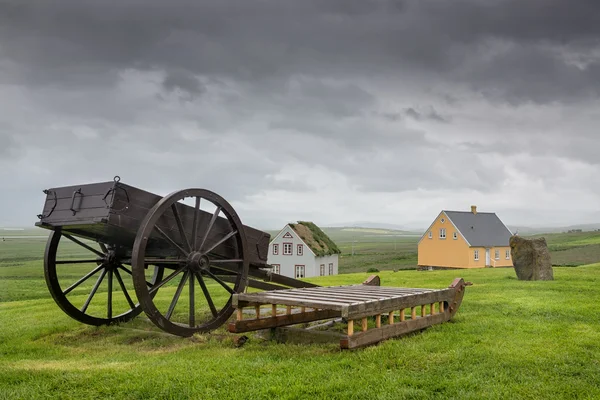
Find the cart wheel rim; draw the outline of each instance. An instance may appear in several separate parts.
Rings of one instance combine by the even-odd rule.
[[[98,243],[100,248],[96,249],[90,245],[67,233],[63,233],[61,228],[51,232],[47,242],[44,260],[44,272],[46,284],[53,299],[62,310],[73,319],[86,324],[97,326],[129,321],[136,316],[141,313],[142,309],[134,294],[134,289],[126,286],[132,271],[102,243]],[[66,238],[88,251],[87,257],[61,259],[58,255],[58,249],[62,238]],[[149,285],[162,279],[162,268],[156,266],[153,276],[150,280]],[[73,265],[82,267],[73,272]],[[73,282],[73,275],[77,278]]]
[[[135,290],[144,311],[150,320],[164,331],[181,336],[190,336],[195,333],[213,330],[224,324],[233,313],[232,299],[234,294],[242,292],[246,288],[249,265],[247,242],[243,224],[231,205],[216,193],[203,189],[186,189],[169,194],[158,202],[147,214],[141,224],[136,237],[132,254],[133,277]],[[144,269],[156,257],[169,260],[171,271],[153,287],[148,287],[142,278]],[[194,197],[196,205],[188,206],[180,201]],[[202,211],[201,206],[209,205],[212,212]],[[161,294],[153,297],[160,290]]]

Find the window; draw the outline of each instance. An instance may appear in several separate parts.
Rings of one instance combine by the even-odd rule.
[[[283,243],[283,255],[292,255],[292,243]]]
[[[446,230],[445,228],[441,228],[439,232],[439,238],[441,239],[445,239],[446,237]]]
[[[500,259],[500,252],[499,250],[495,250],[495,258],[496,260]]]
[[[441,218],[440,222],[443,223],[445,223],[445,219],[443,218]]]
[[[456,240],[457,240],[458,237],[457,232],[454,232],[453,235],[453,239]]]
[[[505,256],[506,260],[510,260],[510,250],[506,250],[505,252]]]
[[[293,238],[293,237],[290,232],[286,232],[283,236],[283,238]]]
[[[432,233],[430,230],[428,235],[429,239],[432,239]]]
[[[278,255],[279,245],[277,244],[273,244],[273,255]]]
[[[474,260],[477,261],[479,260],[479,250],[474,250]]]
[[[325,264],[321,264],[320,267],[320,276],[324,276],[325,274]]]
[[[295,265],[295,278],[304,278],[305,276],[305,265]]]
[[[333,263],[329,263],[329,275],[333,275],[334,274],[333,267]]]
[[[272,264],[272,272],[276,274],[280,274],[280,264]]]
[[[297,247],[297,255],[302,256],[303,254],[303,246],[302,244],[298,244]]]

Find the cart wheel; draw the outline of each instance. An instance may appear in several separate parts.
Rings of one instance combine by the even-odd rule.
[[[118,256],[112,246],[99,243],[100,248],[96,249],[80,240],[58,229],[50,233],[45,252],[44,269],[46,284],[54,300],[64,312],[74,319],[83,323],[96,326],[128,321],[137,315],[142,311],[140,306],[130,294],[134,292],[129,279],[122,278],[124,274],[132,274],[129,266],[124,264],[130,262]],[[163,268],[158,266],[144,275],[149,286],[162,279],[163,273]],[[57,257],[60,242],[63,237],[68,239],[60,252],[61,254]],[[89,279],[93,277],[97,278],[95,283]]]
[[[150,320],[166,332],[181,336],[190,336],[195,333],[213,330],[226,322],[233,312],[232,295],[243,291],[246,286],[249,266],[247,243],[242,223],[231,205],[219,195],[205,189],[188,189],[172,193],[162,199],[150,210],[140,225],[133,248],[132,258],[134,286],[141,305]],[[172,256],[179,260],[179,264],[167,266],[173,271],[151,288],[146,285],[143,273],[143,267],[149,256],[158,254],[163,257]],[[161,294],[153,299],[151,295],[161,287]],[[190,206],[185,204],[186,199],[190,199]],[[197,293],[197,285],[202,291]]]

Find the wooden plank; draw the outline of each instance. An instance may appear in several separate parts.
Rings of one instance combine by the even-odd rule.
[[[366,317],[361,319],[361,327],[363,332],[366,332],[368,328],[368,321]]]
[[[330,297],[305,294],[299,294],[291,293],[288,291],[283,290],[279,291],[245,294],[241,294],[237,297],[240,299],[248,299],[249,301],[260,302],[264,304],[270,303],[274,300],[282,301],[276,304],[289,304],[285,301],[302,301],[306,303],[315,302],[313,303],[334,304],[339,304],[348,305],[356,303],[358,302],[355,300],[348,300],[338,299]],[[290,305],[294,305],[294,303],[289,303]],[[305,306],[312,307],[311,305],[307,305]],[[314,307],[320,308],[318,305]]]
[[[347,329],[347,334],[349,337],[353,336],[354,332],[354,322],[353,320],[349,320],[348,322]]]
[[[228,327],[229,332],[236,333],[246,332],[283,326],[316,321],[324,319],[340,317],[339,311],[325,310],[285,315],[260,319],[243,320],[230,323]]]
[[[381,327],[381,314],[378,314],[376,317],[376,327],[379,328]]]
[[[380,328],[371,329],[364,332],[356,333],[352,335],[348,335],[340,340],[340,347],[344,349],[350,349],[364,346],[380,342],[380,341],[405,334],[432,326],[432,325],[444,322],[448,320],[448,314],[438,314],[413,320],[408,320],[404,322],[391,325],[385,325]]]
[[[382,299],[391,298],[392,296],[373,295],[353,294],[344,293],[333,291],[320,290],[313,292],[295,292],[299,295],[303,295],[304,293],[308,293],[320,295],[325,295],[332,298],[345,299],[350,300],[361,301],[378,300]]]
[[[324,287],[320,287],[318,288],[314,288],[308,292],[319,293],[329,293],[342,296],[356,296],[367,299],[370,298],[376,299],[379,298],[386,298],[421,293],[419,292],[408,292],[398,291],[390,292],[369,291],[349,289],[332,288]]]
[[[437,291],[415,295],[406,296],[379,301],[373,301],[350,305],[342,313],[342,317],[347,318],[353,318],[357,319],[366,316],[374,315],[378,313],[384,313],[404,308],[408,308],[424,304],[429,304],[435,301],[451,301],[454,295],[455,289],[444,289]]]
[[[343,307],[348,304],[340,303],[319,301],[293,300],[287,298],[283,299],[279,297],[271,296],[264,296],[260,298],[254,298],[250,297],[248,300],[244,300],[237,297],[242,294],[234,294],[233,297],[232,303],[234,307],[245,307],[260,304],[276,304],[289,306],[308,307],[341,311]],[[254,300],[258,299],[258,301]]]

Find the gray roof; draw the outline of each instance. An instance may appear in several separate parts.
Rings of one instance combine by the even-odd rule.
[[[509,246],[509,240],[512,235],[510,231],[497,216],[495,213],[485,213],[477,212],[477,214],[470,212],[448,211],[443,211],[472,247]]]

